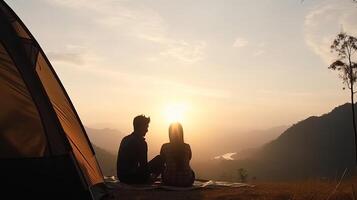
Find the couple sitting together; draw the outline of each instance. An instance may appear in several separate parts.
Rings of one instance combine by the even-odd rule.
[[[169,126],[169,138],[170,142],[162,145],[160,154],[148,162],[147,155],[148,148],[145,140],[145,136],[147,132],[150,121],[150,118],[143,115],[139,115],[133,119],[134,132],[122,139],[119,149],[117,163],[117,173],[118,179],[122,182],[130,184],[149,184],[155,182],[157,178],[161,175],[162,181],[165,185],[184,187],[188,187],[192,185],[195,179],[195,175],[189,164],[192,156],[190,146],[184,142],[183,129],[180,123],[174,123]]]

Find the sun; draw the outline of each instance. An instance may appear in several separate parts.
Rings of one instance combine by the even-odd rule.
[[[173,103],[168,105],[167,105],[165,109],[165,117],[167,122],[169,123],[180,122],[182,123],[184,119],[186,111],[187,111],[187,105],[183,103]]]

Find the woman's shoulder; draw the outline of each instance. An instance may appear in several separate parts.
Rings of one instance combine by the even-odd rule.
[[[191,149],[189,144],[185,143],[184,142],[184,147],[185,151],[190,152],[191,152]]]
[[[161,146],[164,147],[166,147],[170,145],[170,143],[165,143]]]
[[[161,147],[162,151],[164,149],[167,149],[168,148],[170,143],[164,143]]]

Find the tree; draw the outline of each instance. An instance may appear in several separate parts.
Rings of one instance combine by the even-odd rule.
[[[355,139],[356,159],[357,164],[357,136],[355,116],[354,98],[354,94],[356,93],[354,85],[357,79],[357,63],[353,61],[353,56],[357,50],[357,38],[346,34],[342,32],[337,35],[331,46],[331,52],[337,52],[337,58],[328,68],[332,70],[336,70],[339,72],[339,76],[342,80],[344,84],[348,87],[350,93],[352,106],[352,121]]]
[[[241,169],[238,169],[238,174],[240,178],[240,181],[244,183],[247,182],[248,174],[247,170],[243,168],[239,168]]]

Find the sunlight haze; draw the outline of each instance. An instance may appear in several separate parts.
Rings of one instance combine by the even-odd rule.
[[[85,126],[93,128],[109,128],[116,129],[125,134],[131,133],[133,117],[143,114],[151,118],[147,141],[149,145],[149,151],[153,154],[159,152],[161,144],[168,141],[168,127],[171,122],[178,121],[182,123],[185,135],[185,141],[190,143],[195,156],[202,154],[213,157],[220,155],[208,147],[222,146],[228,138],[228,133],[237,135],[254,130],[261,130],[279,126],[288,126],[313,115],[322,115],[337,106],[349,101],[348,92],[341,90],[343,86],[336,73],[326,69],[333,58],[329,48],[336,34],[343,30],[353,35],[357,36],[357,7],[349,0],[292,0],[180,0],[176,1],[118,0],[6,0],[31,31],[47,55],[73,102]]]

